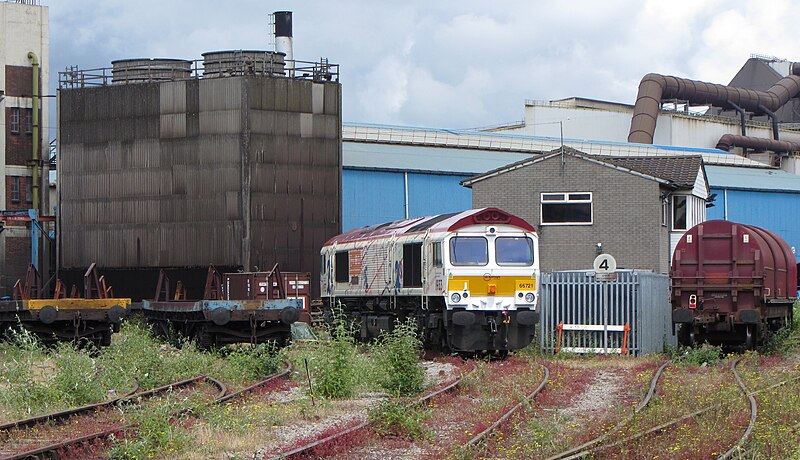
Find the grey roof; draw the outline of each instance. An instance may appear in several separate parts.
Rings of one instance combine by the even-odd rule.
[[[693,187],[697,179],[698,173],[703,165],[702,156],[696,156],[630,157],[603,157],[602,160],[616,165],[652,176],[664,179],[676,186],[681,188],[688,187]]]
[[[727,167],[721,166],[706,166],[709,182],[709,187],[713,188],[760,191],[795,193],[800,193],[800,175],[793,174],[782,170],[758,170],[750,168]]]
[[[457,157],[459,152],[475,151],[474,159],[486,157],[486,162],[498,165],[514,156],[537,154],[567,145],[591,155],[616,156],[657,156],[702,155],[705,164],[767,168],[771,166],[721,150],[691,147],[682,147],[607,141],[544,137],[502,132],[482,132],[471,130],[455,130],[362,124],[358,123],[342,123],[343,157],[344,166],[382,168],[384,161],[392,157],[392,161],[403,163],[407,169],[428,169],[430,161],[440,161],[437,170],[459,172],[478,171],[466,164],[461,164]],[[436,151],[426,159],[422,153],[415,158],[424,159],[424,164],[416,168],[414,159],[395,158],[391,155],[358,155],[354,158],[351,146],[357,143],[382,145],[415,146],[422,148],[439,147],[445,148],[456,157],[452,162],[451,156],[435,159]],[[479,167],[486,166],[481,159]]]
[[[665,185],[677,188],[692,188],[703,165],[702,157],[698,156],[626,157],[615,157],[587,154],[570,147],[566,146],[547,152],[537,152],[541,154],[495,169],[460,182],[463,186],[470,187],[476,182],[514,170],[537,163],[561,154],[563,148],[563,153],[609,167],[621,170],[653,180]]]

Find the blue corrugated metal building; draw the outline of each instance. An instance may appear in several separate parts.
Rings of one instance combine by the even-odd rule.
[[[798,219],[800,215],[800,176],[780,170],[713,166],[707,166],[706,170],[709,180],[711,193],[716,194],[715,206],[707,209],[707,219],[724,219],[754,225],[768,229],[782,236],[793,249],[796,259],[800,262],[796,248],[800,250],[800,227]]]
[[[463,179],[518,161],[538,152],[552,150],[560,145],[561,139],[521,135],[497,134],[482,132],[370,125],[349,123],[343,125],[342,231],[404,218],[462,211],[472,206],[471,190],[460,185]],[[720,150],[569,139],[564,139],[564,144],[587,153],[603,155],[650,155],[701,154],[704,159],[711,193],[717,193],[715,206],[707,209],[707,219],[725,219],[759,226],[779,233],[792,247],[800,249],[800,228],[797,224],[797,217],[800,212],[800,176],[776,169]]]

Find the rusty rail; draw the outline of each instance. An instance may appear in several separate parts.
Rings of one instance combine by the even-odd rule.
[[[308,454],[312,454],[314,450],[332,441],[343,438],[366,428],[370,425],[369,418],[351,427],[312,442],[280,454],[271,458],[270,460],[284,460],[294,458]],[[409,407],[415,407],[421,405],[442,394],[453,390],[460,386],[464,379],[475,371],[476,367],[472,364],[471,369],[457,378],[452,382],[437,390],[427,394],[419,399],[409,404]]]
[[[736,444],[727,451],[718,457],[718,460],[726,460],[731,458],[744,444],[749,438],[754,428],[757,415],[757,403],[752,393],[748,391],[738,372],[737,367],[742,358],[740,356],[730,365],[737,383],[740,388],[749,401],[750,417],[747,429],[745,431]]]
[[[135,394],[138,389],[138,383],[136,383],[131,391],[120,397],[98,403],[77,407],[56,412],[15,421],[0,425],[0,435],[7,435],[9,430],[28,428],[46,422],[60,422],[72,416],[102,408],[118,404],[124,399]]]
[[[88,412],[99,407],[107,407],[140,398],[152,396],[156,394],[203,381],[207,381],[218,388],[218,394],[214,400],[221,399],[227,391],[227,387],[221,382],[209,376],[202,375],[193,378],[184,380],[167,385],[113,400],[109,403],[101,403],[97,405],[87,406],[57,413],[59,417],[55,420],[64,420],[74,414]],[[2,460],[20,460],[32,458],[37,458],[41,455],[104,438],[112,434],[122,432],[131,429],[134,425],[126,425],[111,428],[79,437],[51,444],[3,457]],[[42,421],[53,420],[52,413],[47,416],[36,417]],[[79,412],[74,412],[79,409]]]
[[[753,395],[781,386],[796,380],[800,380],[800,377],[796,377],[777,383],[765,388],[748,392],[736,369],[736,367],[743,357],[739,357],[732,362],[731,368],[738,385],[748,399],[751,414],[749,424],[745,432],[734,447],[727,452],[718,457],[718,460],[725,459],[729,459],[747,440],[752,432],[757,414],[757,405]],[[715,404],[700,409],[684,416],[673,419],[654,427],[617,441],[610,444],[598,446],[580,454],[581,457],[596,452],[628,443],[654,433],[658,432],[707,412],[714,409],[719,408],[722,404]]]
[[[529,394],[513,407],[505,413],[492,424],[467,442],[467,446],[473,446],[482,441],[491,433],[512,416],[514,412],[537,396],[545,387],[549,379],[549,370],[545,365],[540,364],[544,371],[544,374],[542,380],[535,390]]]
[[[619,422],[613,427],[605,433],[583,444],[550,457],[546,460],[569,460],[583,457],[591,453],[591,446],[599,444],[603,442],[610,437],[610,435],[629,423],[638,413],[648,405],[654,394],[659,380],[664,370],[670,363],[670,360],[662,364],[656,371],[651,379],[649,391],[636,407],[633,413]]]

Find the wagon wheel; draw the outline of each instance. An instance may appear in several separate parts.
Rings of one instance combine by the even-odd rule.
[[[756,350],[758,325],[756,324],[748,324],[746,327],[746,349],[751,350]]]
[[[693,346],[696,342],[695,338],[695,334],[693,325],[687,324],[681,324],[678,334],[678,340],[680,345],[685,346]]]

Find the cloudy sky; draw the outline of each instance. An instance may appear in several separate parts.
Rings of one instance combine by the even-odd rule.
[[[717,83],[728,83],[752,52],[799,61],[794,19],[800,17],[800,2],[773,0],[767,3],[742,0],[607,0],[537,1],[411,0],[395,1],[363,0],[312,1],[200,0],[40,0],[50,8],[51,82],[55,91],[56,73],[71,64],[84,69],[110,66],[111,60],[144,57],[199,59],[204,51],[271,48],[267,14],[281,10],[294,11],[294,58],[313,61],[323,57],[341,66],[344,121],[449,128],[485,127],[522,120],[525,99],[546,100],[575,96],[633,104],[639,80],[651,71]]]

